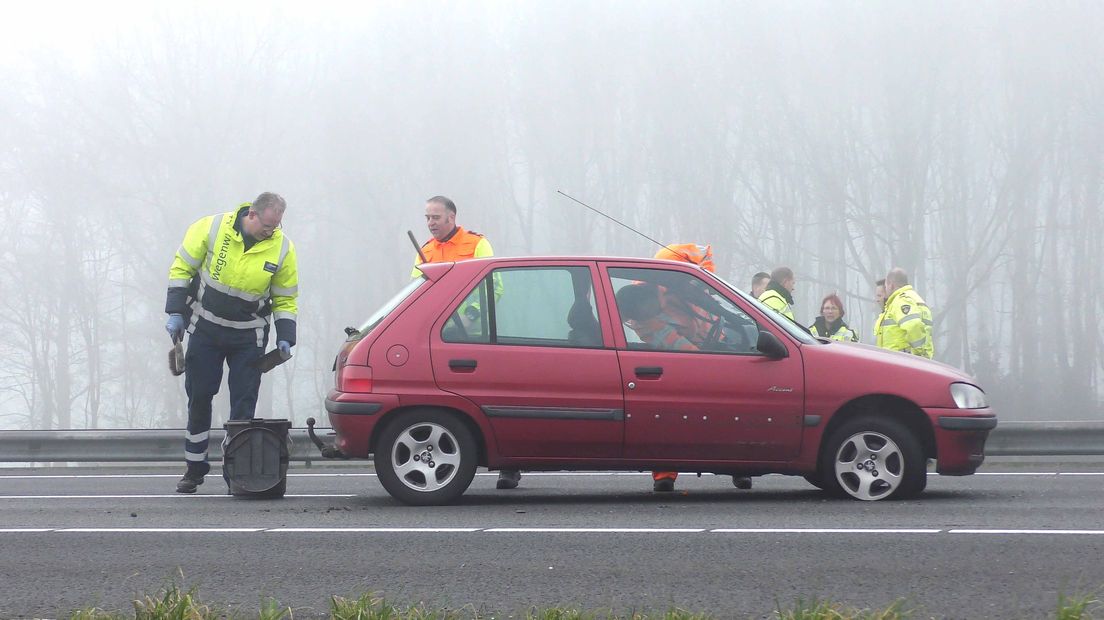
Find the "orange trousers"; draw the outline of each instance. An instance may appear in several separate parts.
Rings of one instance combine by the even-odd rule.
[[[676,480],[678,476],[678,472],[653,472],[652,474],[653,480],[657,480],[656,481],[665,479]]]

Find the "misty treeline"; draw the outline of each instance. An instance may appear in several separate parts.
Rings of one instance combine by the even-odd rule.
[[[811,323],[825,293],[840,293],[850,322],[869,343],[873,320],[872,283],[893,266],[903,266],[934,310],[937,359],[977,375],[1005,419],[1084,419],[1100,416],[1104,302],[1104,186],[1104,7],[1097,3],[792,3],[557,3],[375,4],[348,14],[301,8],[262,14],[173,7],[115,16],[82,44],[34,46],[4,54],[0,68],[0,428],[181,427],[185,419],[183,379],[169,376],[163,308],[168,267],[189,222],[273,190],[288,198],[285,231],[297,245],[301,269],[300,334],[293,361],[266,376],[258,416],[318,417],[343,327],[357,324],[408,280],[414,255],[404,231],[428,238],[422,216],[425,197],[443,193],[457,201],[460,224],[488,235],[499,255],[559,254],[652,255],[655,245],[562,198],[561,189],[662,241],[711,243],[721,275],[745,289],[752,273],[785,264],[797,271],[798,317]]]

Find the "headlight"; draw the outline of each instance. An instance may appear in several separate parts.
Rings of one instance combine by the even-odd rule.
[[[987,399],[983,391],[976,386],[964,383],[952,383],[950,387],[951,395],[957,407],[963,409],[971,409],[984,408],[988,407]]]

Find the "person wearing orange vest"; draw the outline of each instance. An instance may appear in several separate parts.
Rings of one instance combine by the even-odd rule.
[[[482,234],[472,231],[468,231],[456,225],[456,207],[452,200],[443,196],[435,196],[426,201],[425,214],[427,226],[432,237],[420,247],[427,263],[452,262],[493,256],[493,250],[489,242]],[[416,265],[422,261],[419,257],[415,257],[415,266],[411,277],[417,277],[422,274]]]
[[[708,326],[703,326],[700,311],[690,306],[684,301],[661,291],[660,296],[662,309],[676,326],[675,331],[692,344],[699,344],[708,331]],[[666,244],[653,258],[684,262],[697,265],[711,273],[716,272],[710,245],[686,244]],[[678,476],[678,472],[653,472],[653,491],[658,492],[670,492],[674,490],[674,483]],[[750,489],[752,485],[751,478],[733,476],[733,484],[739,489]]]
[[[444,196],[435,196],[427,200],[425,208],[425,216],[428,229],[432,237],[420,247],[426,263],[453,262],[493,256],[493,250],[488,240],[482,234],[464,229],[456,224],[457,208],[452,200]],[[517,487],[520,480],[520,472],[516,470],[501,470],[496,485],[497,489],[512,489]],[[421,272],[416,266],[421,263],[421,257],[416,257],[412,277],[421,277]],[[496,298],[499,293],[499,284],[496,280]]]

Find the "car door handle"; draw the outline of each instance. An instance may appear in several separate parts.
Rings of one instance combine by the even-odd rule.
[[[652,377],[659,378],[663,373],[662,367],[637,367],[633,370],[638,377]]]
[[[474,370],[477,366],[477,361],[473,359],[451,359],[448,363],[450,370]]]

